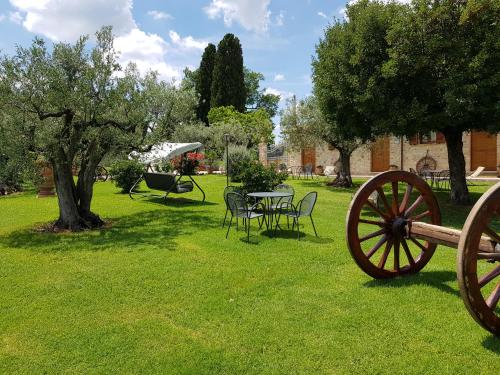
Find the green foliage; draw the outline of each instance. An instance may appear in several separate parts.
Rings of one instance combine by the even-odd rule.
[[[208,116],[209,121],[212,126],[220,126],[223,124],[234,129],[242,128],[247,135],[249,140],[249,146],[255,145],[263,141],[266,142],[271,142],[273,138],[273,125],[268,113],[264,109],[260,109],[246,113],[239,113],[234,107],[228,106],[230,107],[220,107],[211,109]]]
[[[208,125],[208,119],[207,117],[211,107],[211,98],[212,80],[215,63],[216,53],[216,45],[209,43],[205,49],[202,57],[199,69],[197,70],[196,85],[196,91],[199,96],[199,100],[197,110],[198,119]]]
[[[235,181],[241,182],[243,191],[246,193],[257,192],[264,192],[271,191],[278,185],[282,183],[287,179],[288,175],[286,172],[277,172],[275,166],[265,166],[257,161],[248,161],[244,160],[241,164],[232,166],[235,169],[241,172],[239,174],[234,176]]]
[[[391,92],[391,100],[386,102],[382,108],[386,114],[387,121],[383,121],[379,124],[384,130],[403,135],[411,135],[417,132],[442,131],[445,135],[453,131],[460,133],[472,130],[485,130],[495,133],[500,131],[500,45],[500,3],[496,0],[466,1],[441,1],[417,0],[400,17],[396,18],[391,29],[387,34],[389,58],[381,70],[387,80],[386,87],[376,87]]]
[[[238,112],[245,112],[246,92],[244,78],[243,61],[242,48],[239,39],[232,34],[226,34],[219,44],[217,50],[213,72],[211,92],[211,107],[214,108],[224,106],[233,106]]]
[[[117,187],[121,188],[121,193],[128,193],[133,186],[139,179],[142,175],[144,171],[144,166],[135,160],[122,160],[124,161],[115,162],[111,167],[110,172],[110,176],[113,181]]]
[[[281,96],[267,93],[265,89],[260,89],[260,81],[264,80],[264,75],[261,73],[255,72],[245,67],[244,70],[244,79],[247,96],[246,101],[246,106],[247,110],[265,109],[271,119],[276,116],[280,99]]]
[[[241,178],[243,170],[242,169],[251,162],[256,160],[257,158],[255,151],[247,149],[245,146],[231,145],[228,149],[228,163],[226,163],[226,157],[224,157],[225,164],[229,166],[229,174],[231,181],[236,182],[241,182]]]

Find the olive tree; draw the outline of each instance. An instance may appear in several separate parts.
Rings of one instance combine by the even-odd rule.
[[[0,104],[3,110],[24,119],[27,124],[22,135],[33,141],[33,149],[39,156],[43,156],[53,167],[59,207],[59,217],[55,224],[56,229],[78,230],[102,226],[103,222],[91,209],[95,171],[102,158],[113,152],[126,152],[137,149],[166,137],[173,125],[192,104],[192,113],[197,100],[189,100],[191,94],[179,94],[172,85],[158,82],[156,73],[150,73],[142,77],[134,66],[130,65],[124,69],[117,63],[118,55],[113,46],[113,35],[110,27],[105,27],[96,33],[95,46],[91,49],[87,48],[88,37],[82,37],[74,44],[56,43],[50,51],[42,39],[36,38],[29,48],[18,47],[14,57],[4,56],[0,62]],[[76,162],[80,165],[77,179],[73,178],[72,170]]]
[[[320,108],[316,97],[311,96],[297,103],[295,98],[288,102],[287,107],[282,111],[280,124],[281,132],[284,140],[290,149],[294,150],[298,150],[320,144],[325,143],[339,151],[338,175],[331,185],[346,187],[352,186],[352,181],[350,163],[351,154],[364,143],[363,139],[355,136],[346,136],[344,130],[335,122],[331,122],[325,117]]]

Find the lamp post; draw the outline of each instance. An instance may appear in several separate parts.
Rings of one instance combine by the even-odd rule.
[[[228,151],[229,139],[230,135],[226,133],[224,135],[224,139],[226,151],[226,186],[229,186],[229,155]]]

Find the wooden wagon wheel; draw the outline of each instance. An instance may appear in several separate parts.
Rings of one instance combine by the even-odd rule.
[[[381,174],[369,180],[358,190],[351,203],[347,216],[346,227],[348,247],[352,256],[360,268],[369,275],[375,278],[389,278],[417,272],[423,268],[431,258],[437,245],[426,241],[422,242],[416,238],[406,236],[406,228],[413,221],[429,222],[430,224],[441,225],[441,218],[438,203],[432,191],[425,181],[416,175],[408,172],[400,171],[389,171]],[[373,196],[377,196],[375,202]]]
[[[459,242],[457,262],[457,272],[461,295],[468,310],[475,320],[485,328],[496,335],[500,335],[500,308],[499,304],[500,298],[500,182],[488,190],[479,200],[473,208],[466,221]],[[490,240],[494,253],[485,253],[478,250],[479,241]]]

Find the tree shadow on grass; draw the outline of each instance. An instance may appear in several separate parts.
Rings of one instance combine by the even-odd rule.
[[[500,337],[494,336],[495,335],[491,335],[484,339],[482,344],[484,348],[485,348],[497,354],[500,354]]]
[[[456,272],[448,271],[426,271],[407,276],[390,279],[383,279],[371,280],[365,283],[365,287],[374,287],[397,288],[419,285],[426,286],[430,286],[447,293],[455,296],[460,297],[460,292],[456,289],[451,287],[446,283],[457,280]]]
[[[219,226],[219,221],[212,213],[175,210],[155,210],[151,211],[144,211],[114,219],[111,228],[77,233],[41,233],[28,229],[16,231],[0,237],[0,245],[10,248],[26,249],[38,252],[96,251],[114,250],[119,251],[133,251],[150,249],[161,250],[174,250],[178,247],[176,241],[178,237],[192,234]]]
[[[196,200],[188,198],[180,197],[182,198],[176,198],[168,197],[166,200],[162,197],[145,197],[140,200],[145,203],[150,204],[160,205],[168,207],[185,207],[202,206],[211,206],[218,205],[218,203],[212,202],[207,201],[203,202],[200,200]]]
[[[335,239],[328,237],[322,237],[320,236],[316,237],[311,228],[311,233],[305,232],[301,230],[298,235],[296,229],[295,231],[285,228],[280,229],[282,230],[278,229],[274,234],[274,230],[264,230],[261,234],[267,237],[274,238],[287,239],[291,239],[298,240],[298,237],[300,237],[300,241],[316,243],[317,244],[324,244],[333,243]]]

